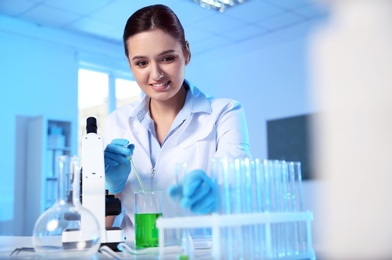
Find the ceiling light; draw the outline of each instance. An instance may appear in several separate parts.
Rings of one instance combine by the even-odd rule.
[[[240,4],[244,3],[247,0],[193,0],[193,1],[202,7],[208,9],[212,9],[216,10],[220,12],[224,12],[226,9],[234,6]]]

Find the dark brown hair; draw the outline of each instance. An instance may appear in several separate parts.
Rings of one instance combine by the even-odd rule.
[[[179,41],[183,49],[184,55],[188,56],[187,63],[189,62],[191,56],[188,43],[185,39],[185,33],[183,27],[176,14],[168,7],[164,5],[159,4],[144,7],[138,10],[129,17],[125,26],[123,36],[123,41],[126,57],[128,58],[129,53],[128,48],[126,43],[128,39],[132,36],[142,32],[148,31],[154,29],[159,29],[171,35],[171,36]]]

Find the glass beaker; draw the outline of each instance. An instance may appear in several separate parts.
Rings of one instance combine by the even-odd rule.
[[[134,207],[135,215],[135,245],[136,249],[152,247],[159,247],[158,239],[159,240],[158,228],[156,226],[156,219],[162,216],[162,191],[147,191],[143,190],[135,193],[135,209]]]
[[[98,221],[92,213],[81,205],[80,200],[80,161],[78,156],[71,156],[66,155],[57,157],[58,186],[57,189],[58,196],[55,204],[40,215],[35,224],[33,232],[33,247],[38,254],[46,258],[56,258],[85,257],[92,256],[98,251],[100,244],[100,227]]]

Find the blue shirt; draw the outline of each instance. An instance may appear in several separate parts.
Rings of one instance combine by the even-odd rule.
[[[141,106],[135,109],[135,114],[144,114],[144,117],[140,118],[140,123],[147,129],[149,133],[150,153],[150,158],[154,168],[156,160],[161,149],[161,146],[158,141],[156,135],[154,122],[150,115],[148,107],[149,107],[150,97],[145,96],[142,101]],[[168,138],[172,135],[174,131],[179,128],[182,123],[189,117],[192,112],[192,101],[190,101],[192,98],[192,92],[187,90],[186,100],[183,107],[178,114],[173,122],[168,134],[164,140],[162,146]],[[209,111],[209,104],[205,104],[199,109],[202,111]]]

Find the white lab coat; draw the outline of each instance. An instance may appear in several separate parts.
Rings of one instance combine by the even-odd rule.
[[[212,158],[233,157],[250,157],[248,134],[244,111],[242,105],[234,100],[208,97],[193,85],[188,82],[190,95],[185,102],[192,102],[192,112],[182,125],[165,141],[157,157],[154,170],[150,158],[148,130],[139,122],[137,114],[140,110],[140,103],[123,106],[109,115],[105,123],[103,138],[105,146],[115,138],[124,138],[135,145],[133,156],[134,165],[142,180],[146,189],[150,188],[152,183],[154,189],[163,190],[163,216],[168,217],[176,215],[177,204],[167,195],[167,188],[176,183],[175,174],[175,164],[186,162],[188,166],[188,170],[199,169],[205,170],[207,174],[211,175],[210,166]],[[134,200],[134,192],[141,189],[138,181],[132,169],[125,187],[120,194],[120,198],[125,211],[125,215],[121,227],[126,231],[127,240],[133,240]],[[148,97],[145,97],[143,102],[148,102]]]

